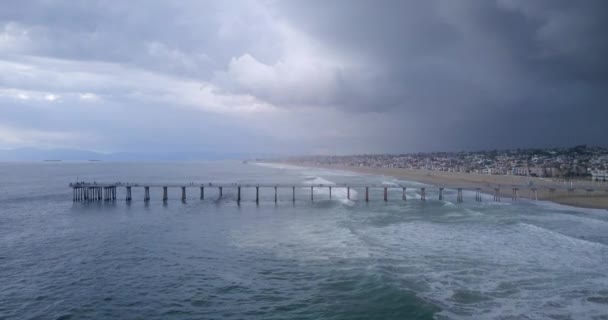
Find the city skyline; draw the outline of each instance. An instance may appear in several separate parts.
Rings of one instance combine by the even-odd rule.
[[[508,0],[459,2],[447,1],[304,1],[172,2],[36,1],[8,1],[0,9],[0,149],[79,149],[106,153],[127,152],[143,153],[204,151],[222,153],[313,154],[399,153],[592,145],[608,147],[607,105],[608,46],[603,35],[608,26],[606,1],[538,1]]]

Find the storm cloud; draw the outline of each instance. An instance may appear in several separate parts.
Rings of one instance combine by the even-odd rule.
[[[608,146],[608,36],[608,5],[605,1],[527,0],[465,1],[432,0],[428,1],[91,1],[32,0],[28,1],[4,1],[0,6],[0,148],[37,147],[90,149],[100,151],[177,151],[200,150],[284,153],[348,153],[510,148],[587,144]]]

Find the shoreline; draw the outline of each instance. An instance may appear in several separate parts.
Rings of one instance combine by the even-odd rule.
[[[538,200],[554,202],[558,204],[591,209],[608,209],[608,183],[600,184],[601,189],[590,193],[582,190],[583,186],[574,186],[575,192],[569,192],[565,189],[558,188],[552,195],[545,188],[556,186],[554,181],[535,177],[504,175],[492,175],[412,169],[376,167],[365,167],[338,165],[322,165],[304,162],[280,162],[286,164],[318,168],[347,171],[366,174],[390,176],[395,178],[404,179],[436,186],[457,186],[470,189],[481,188],[481,192],[492,195],[494,186],[502,186],[500,194],[505,200],[512,197],[511,186],[520,186],[519,198],[531,199],[533,195],[528,193],[524,186],[531,182],[538,188]]]

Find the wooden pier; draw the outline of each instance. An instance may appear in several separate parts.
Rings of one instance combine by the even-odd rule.
[[[456,196],[454,200],[458,203],[464,202],[463,191],[470,191],[475,193],[474,201],[482,202],[481,188],[464,188],[456,186],[440,186],[434,187],[428,186],[395,184],[391,185],[385,184],[263,184],[241,183],[104,183],[76,182],[69,185],[73,190],[73,202],[89,202],[112,201],[117,200],[117,189],[124,188],[124,199],[132,202],[132,188],[143,188],[143,202],[149,202],[152,198],[150,189],[162,190],[158,198],[165,202],[168,201],[168,188],[181,189],[181,200],[186,202],[188,189],[197,189],[200,193],[200,200],[205,200],[205,189],[213,188],[218,190],[218,196],[221,200],[224,195],[224,189],[232,189],[236,191],[236,200],[239,204],[243,199],[241,190],[245,188],[255,189],[255,202],[260,203],[260,189],[267,189],[274,193],[274,203],[279,202],[278,189],[287,189],[291,191],[290,201],[296,202],[296,190],[309,190],[310,200],[314,201],[315,189],[327,189],[330,201],[332,197],[332,190],[341,189],[345,190],[347,199],[351,200],[351,189],[364,191],[365,195],[363,201],[368,202],[373,199],[370,196],[370,189],[378,189],[383,191],[382,201],[389,201],[389,189],[397,189],[402,191],[401,201],[407,201],[406,190],[418,190],[419,200],[426,201],[427,189],[437,189],[439,201],[446,200],[444,192],[447,189],[456,191]],[[501,201],[501,190],[512,190],[511,201],[519,201],[519,190],[528,190],[531,200],[538,200],[537,193],[541,187],[507,186],[492,187],[493,192],[490,196],[497,202]],[[550,194],[555,192],[556,187],[542,187],[548,190]],[[596,190],[585,188],[587,194]]]

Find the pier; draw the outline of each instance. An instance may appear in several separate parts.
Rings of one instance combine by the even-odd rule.
[[[233,189],[236,193],[236,200],[239,204],[243,199],[242,189],[255,189],[255,197],[249,201],[254,201],[259,204],[261,189],[265,189],[274,196],[274,203],[279,202],[279,189],[291,189],[290,201],[296,202],[296,189],[303,193],[309,190],[310,201],[315,201],[315,190],[327,190],[330,201],[332,197],[332,190],[343,189],[346,193],[347,200],[351,200],[351,190],[359,190],[364,192],[364,197],[362,201],[367,202],[375,200],[389,201],[389,190],[402,190],[401,201],[408,201],[406,190],[416,190],[420,201],[427,201],[427,189],[436,189],[438,193],[437,199],[441,201],[446,200],[445,190],[454,190],[456,194],[454,201],[458,203],[466,202],[463,191],[470,191],[474,193],[474,201],[482,202],[481,188],[464,188],[456,186],[436,186],[438,187],[414,185],[360,184],[263,184],[241,183],[99,183],[77,182],[68,184],[73,191],[73,202],[90,202],[117,201],[117,189],[124,189],[124,200],[128,202],[133,201],[132,188],[138,188],[143,190],[142,200],[147,203],[152,199],[151,189],[158,190],[158,198],[165,202],[169,201],[168,188],[181,190],[181,201],[185,202],[187,198],[187,189],[200,189],[200,200],[205,200],[205,188],[217,189],[218,198],[222,199],[224,195],[224,189]],[[512,190],[511,201],[519,201],[519,190],[527,190],[530,196],[530,200],[538,200],[538,192],[541,187],[503,186],[503,189]],[[494,202],[501,202],[500,186],[492,187],[490,196]],[[373,200],[370,195],[370,189],[378,189],[383,191],[383,196]],[[549,194],[555,193],[557,187],[545,187]],[[585,188],[584,192],[591,193],[597,190]]]

